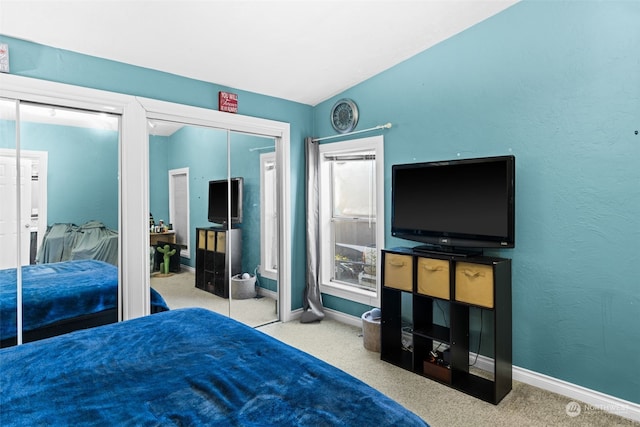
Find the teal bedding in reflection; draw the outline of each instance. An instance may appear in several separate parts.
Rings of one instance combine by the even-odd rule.
[[[22,266],[23,330],[28,331],[63,320],[83,315],[95,313],[117,307],[118,268],[108,263],[95,260],[80,260],[45,264]],[[17,301],[15,269],[0,270],[0,339],[16,337],[16,311]]]
[[[22,267],[23,331],[30,331],[62,321],[96,313],[117,307],[118,281],[118,268],[109,263],[96,260],[79,260],[26,266]],[[17,337],[17,314],[16,269],[0,270],[0,340]],[[155,289],[150,289],[151,314],[170,310],[162,296]]]
[[[96,425],[101,426],[157,426],[161,425],[222,426],[425,426],[424,421],[391,399],[341,370],[234,320],[204,309],[190,308],[174,310],[0,350],[1,424],[5,426],[23,425],[42,426]]]

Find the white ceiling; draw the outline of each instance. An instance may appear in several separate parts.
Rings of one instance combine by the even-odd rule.
[[[158,70],[248,91],[303,103],[313,106],[385,70],[507,8],[519,0],[428,0],[420,1],[308,0],[300,1],[244,0],[174,1],[144,0],[131,1],[103,0],[64,1],[0,0],[0,33],[25,40]]]

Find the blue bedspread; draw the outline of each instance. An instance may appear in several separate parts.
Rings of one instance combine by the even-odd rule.
[[[59,426],[79,425],[130,426],[184,425],[257,426],[426,426],[421,419],[384,395],[344,372],[245,325],[204,309],[190,308],[170,311],[10,348],[0,350],[0,408],[0,425]]]
[[[118,291],[118,269],[113,265],[99,260],[79,260],[46,264],[31,265],[22,267],[23,331],[30,331],[63,320],[94,313],[117,307]],[[17,335],[16,314],[17,295],[16,290],[16,269],[0,270],[0,339],[12,338]],[[167,307],[160,295],[152,291],[152,300]]]

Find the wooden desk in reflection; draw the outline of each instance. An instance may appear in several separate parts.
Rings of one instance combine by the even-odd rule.
[[[171,230],[161,233],[150,233],[150,246],[156,246],[159,241],[164,242],[175,244],[176,242],[176,237],[175,230]]]

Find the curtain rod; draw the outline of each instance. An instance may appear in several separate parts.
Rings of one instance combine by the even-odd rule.
[[[345,133],[326,137],[318,138],[314,138],[313,137],[312,142],[316,142],[328,139],[338,138],[341,137],[367,132],[380,129],[388,129],[392,127],[392,123],[387,123],[383,125],[380,125],[370,128],[362,130]]]

